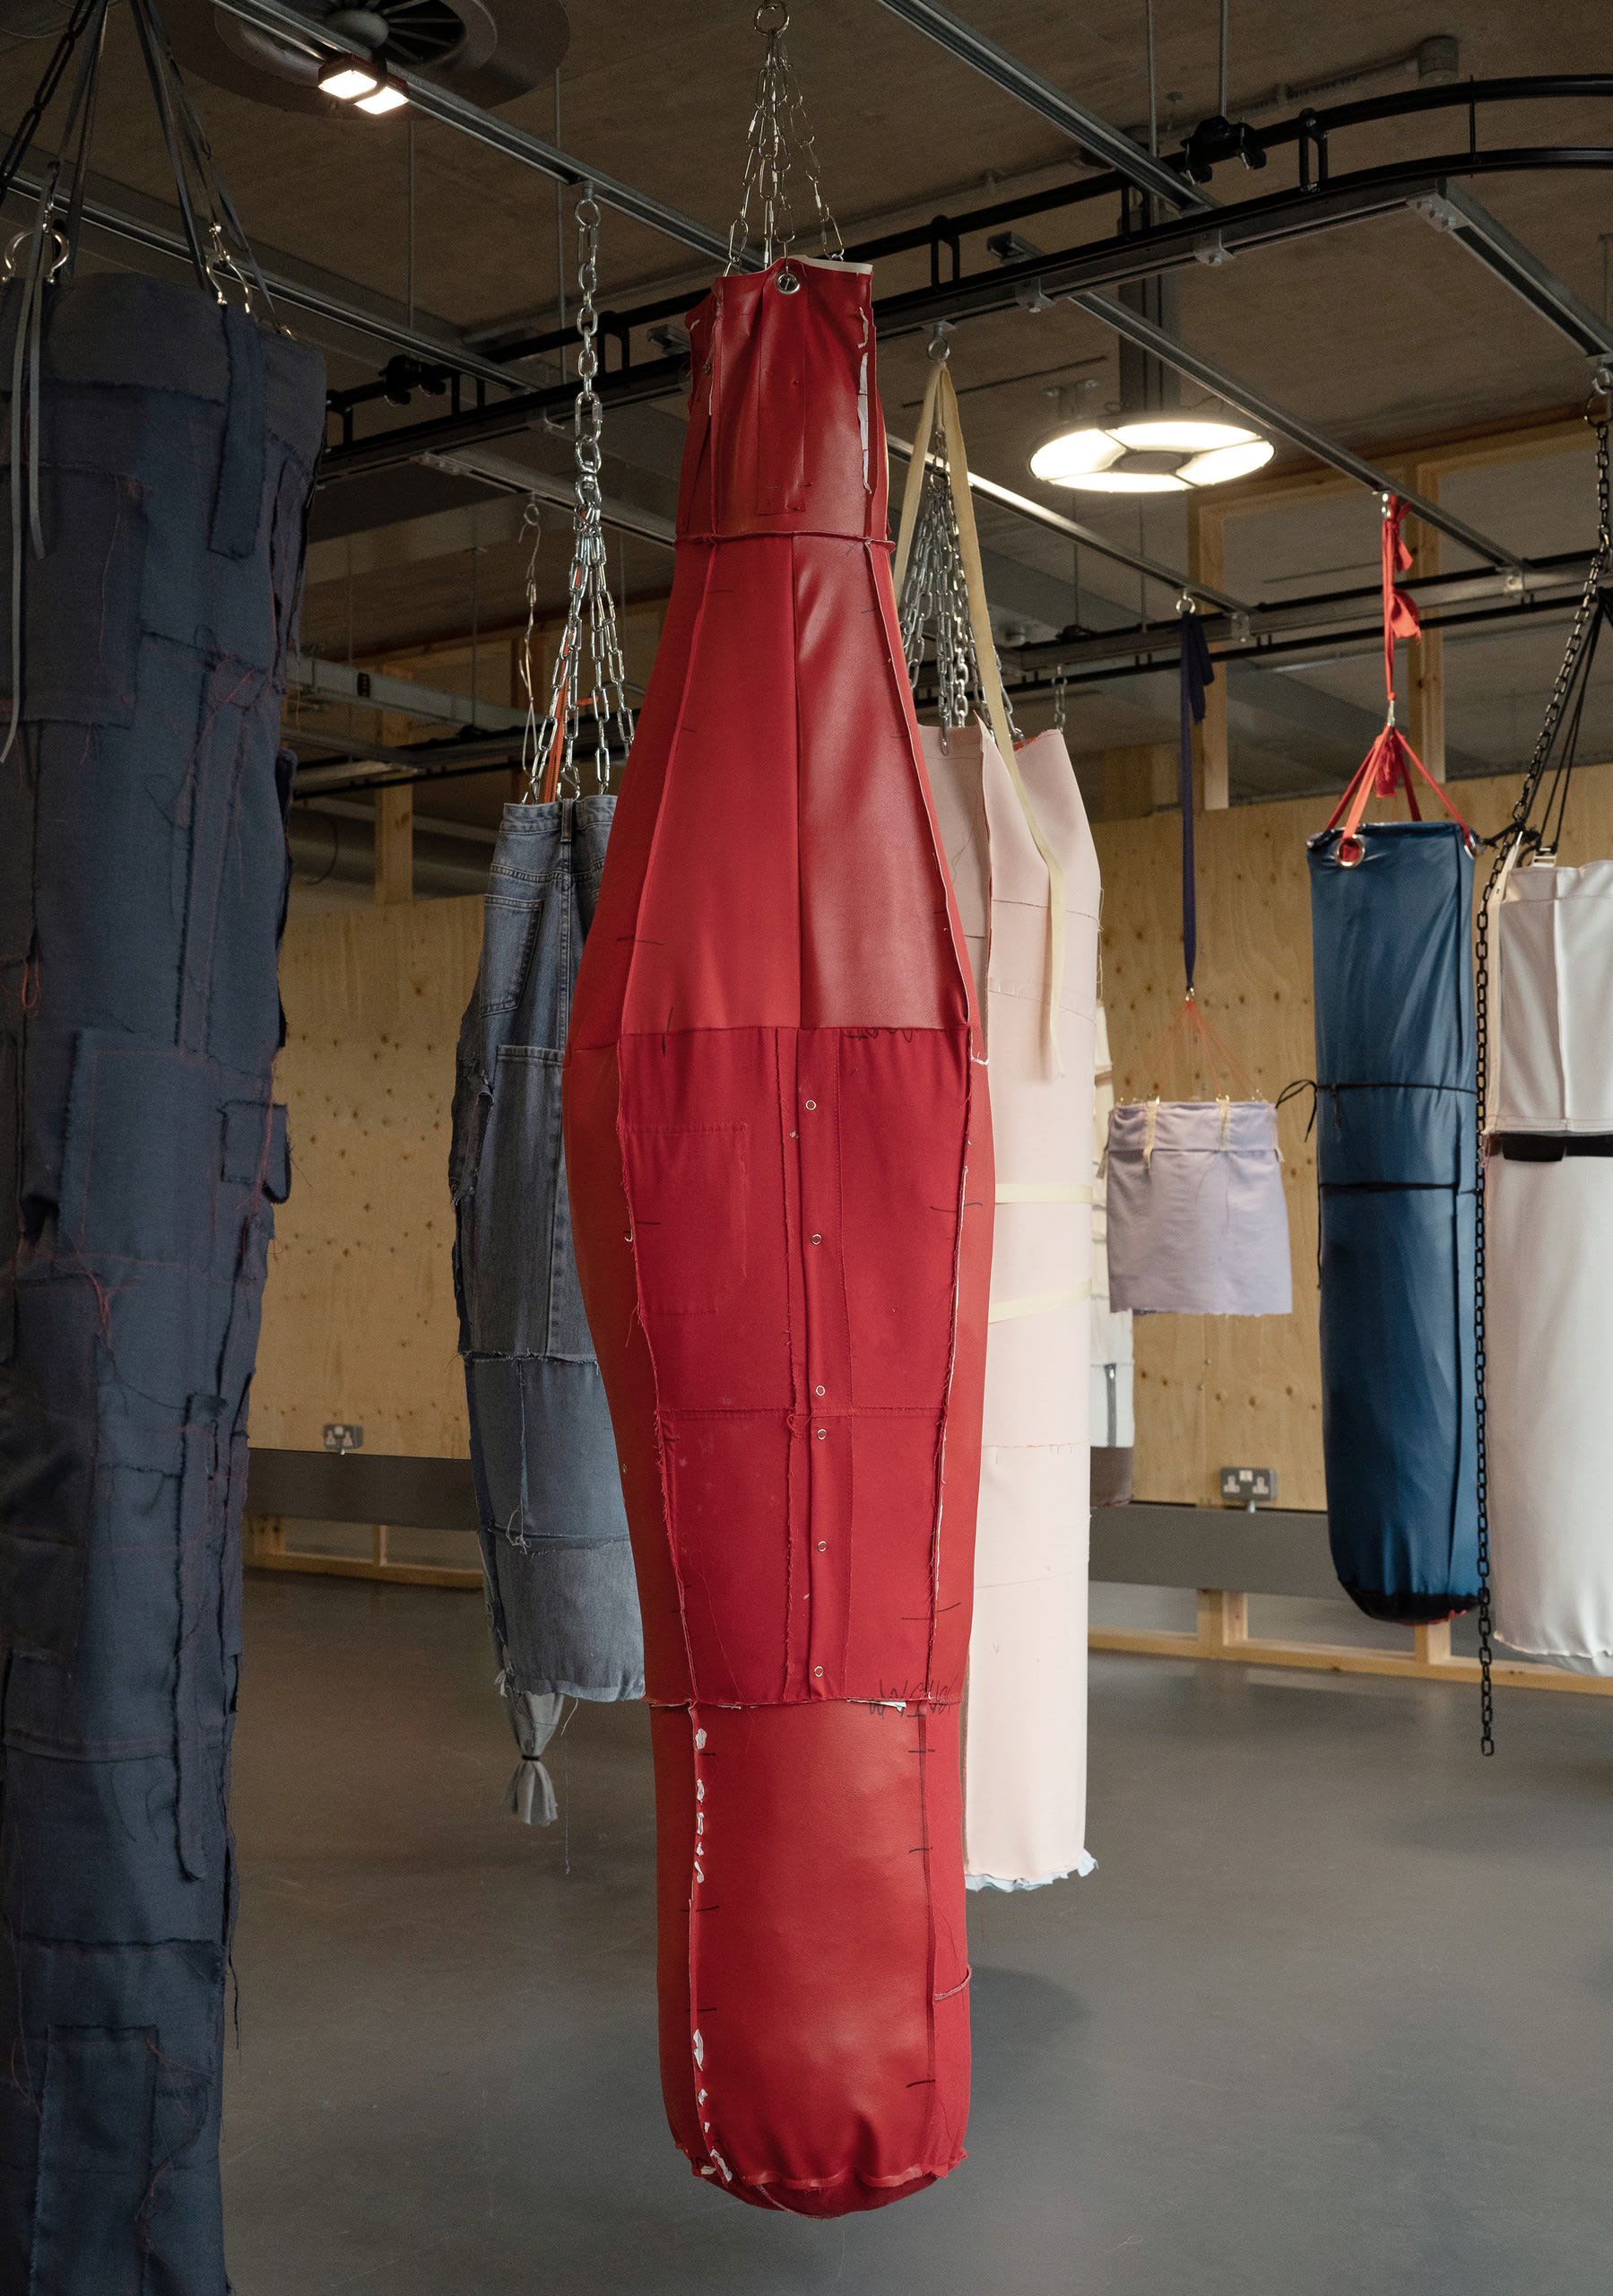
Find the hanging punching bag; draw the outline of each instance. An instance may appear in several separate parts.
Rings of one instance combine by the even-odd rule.
[[[908,668],[921,665],[932,622],[941,723],[922,728],[924,755],[984,1020],[990,1062],[996,1201],[965,1745],[965,1865],[969,1888],[1029,1889],[1092,1868],[1085,1843],[1089,1474],[1087,1416],[1092,1240],[1091,1142],[1099,876],[1096,851],[1062,735],[1056,728],[1016,745],[992,631],[956,391],[942,344],[932,349],[930,378],[908,469],[894,569]]]
[[[522,1756],[510,1788],[510,1805],[525,1822],[547,1823],[557,1814],[552,1786],[540,1759],[568,1698],[607,1701],[641,1697],[643,1675],[637,1601],[610,1415],[578,1288],[560,1135],[561,1068],[566,1024],[578,960],[597,894],[615,799],[601,795],[506,805],[488,883],[478,982],[461,1024],[449,1176],[455,1218],[454,1263],[487,1605],[503,1700]]]
[[[88,277],[45,296],[37,439],[42,556],[24,526],[0,631],[21,627],[20,661],[7,654],[0,726],[18,696],[20,728],[0,779],[0,1655],[5,1746],[0,1869],[0,2287],[92,2296],[124,2288],[224,2296],[218,2151],[227,1966],[237,1888],[227,1811],[238,1667],[247,1400],[273,1213],[289,1178],[283,1109],[271,1106],[279,1028],[275,959],[290,874],[283,826],[293,760],[277,755],[280,708],[300,577],[304,514],[324,427],[324,370],[317,354],[197,290],[119,274]],[[22,291],[0,300],[0,378],[12,378]]]
[[[642,1604],[656,1769],[663,2085],[674,2136],[699,2175],[758,2205],[825,2215],[880,2205],[942,2176],[960,2159],[967,2104],[968,2000],[958,1772],[958,1713],[968,1643],[993,1206],[992,1142],[967,964],[926,790],[889,577],[885,456],[866,266],[790,259],[718,282],[690,321],[694,386],[681,483],[674,594],[625,778],[574,1004],[565,1073],[566,1148],[579,1270],[616,1432]]]
[[[1048,877],[996,743],[981,724],[949,730],[922,728],[936,807],[987,1022],[997,1186],[965,1761],[966,1870],[970,1888],[1028,1889],[1093,1868],[1086,1845],[1088,1439],[1094,1028],[1099,881],[1096,850],[1062,735],[1046,731],[1017,752],[1019,775],[1044,835],[1059,857],[1068,922],[1056,1073],[1045,1024]]]
[[[1393,726],[1392,716],[1322,834],[1308,841],[1314,971],[1323,1453],[1331,1554],[1343,1588],[1369,1617],[1418,1624],[1444,1619],[1478,1603],[1474,1274],[1476,1229],[1473,1131],[1477,1075],[1470,937],[1473,858],[1468,829]],[[1415,815],[1414,770],[1453,814],[1448,822],[1364,822],[1367,797],[1402,787]],[[1398,503],[1384,521],[1385,667],[1392,705],[1393,638],[1417,626],[1392,580],[1401,553]]]
[[[1613,986],[1613,861],[1574,869],[1537,865],[1507,869],[1490,908],[1490,1104],[1487,1115],[1487,1422],[1490,1537],[1496,1637],[1517,1652],[1584,1673],[1613,1674],[1613,1539],[1609,1538],[1609,1491],[1613,1488],[1613,1415],[1608,1412],[1609,1300],[1613,1295],[1613,1046],[1608,1019]]]
[[[625,753],[633,731],[615,610],[607,578],[600,486],[602,408],[595,390],[599,205],[586,195],[578,202],[578,396],[574,411],[576,509],[567,613],[555,648],[548,709],[538,724],[533,660],[542,524],[529,504],[528,623],[519,665],[530,709],[523,748],[527,801],[506,805],[489,881],[477,988],[463,1021],[458,1053],[449,1179],[455,1210],[455,1272],[489,1621],[500,1669],[496,1681],[522,1755],[507,1798],[524,1822],[548,1824],[558,1814],[553,1785],[540,1759],[568,1698],[605,1702],[643,1696],[642,1637],[629,1536],[608,1405],[583,1307],[572,1239],[561,1126],[562,1056],[581,950],[592,922],[611,821],[610,735]],[[585,706],[593,718],[594,794],[583,796],[577,749]]]

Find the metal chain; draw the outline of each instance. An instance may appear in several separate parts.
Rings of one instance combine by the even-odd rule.
[[[1477,915],[1475,961],[1476,1095],[1475,1161],[1476,1223],[1475,1253],[1476,1516],[1479,1602],[1478,1617],[1482,1755],[1494,1755],[1493,1645],[1494,1624],[1487,1500],[1486,1126],[1489,1074],[1489,929],[1492,898],[1502,871],[1522,843],[1539,842],[1539,831],[1531,830],[1531,815],[1580,667],[1588,635],[1601,610],[1601,587],[1613,570],[1613,525],[1609,518],[1609,421],[1591,419],[1596,437],[1599,536],[1579,607],[1519,797],[1505,827],[1488,841],[1496,849]],[[1597,389],[1607,402],[1613,381],[1605,372],[1597,378]]]
[[[754,241],[759,244],[762,268],[793,246],[798,233],[789,192],[793,151],[808,178],[823,257],[832,259],[844,255],[844,241],[822,193],[814,136],[783,39],[791,19],[784,0],[766,0],[755,12],[753,25],[767,43],[757,77],[753,111],[747,132],[747,147],[741,204],[730,232],[726,274],[738,270]],[[751,212],[753,199],[759,212],[753,227]]]
[[[32,100],[17,127],[0,163],[0,200],[4,197],[27,155],[77,44],[100,4],[100,0],[79,0],[48,65]]]
[[[942,754],[949,753],[948,734],[968,724],[976,709],[984,718],[985,704],[957,518],[945,426],[938,406],[930,439],[915,439],[914,453],[925,457],[922,491],[898,613],[899,631],[911,681],[916,688],[928,645],[933,648]],[[1006,685],[1002,688],[1009,730],[1016,747],[1022,740]],[[944,360],[948,354],[943,339],[931,353]]]
[[[594,784],[602,795],[610,789],[611,726],[624,757],[633,735],[633,714],[626,700],[627,682],[608,570],[600,480],[603,465],[603,405],[594,386],[598,371],[597,255],[600,211],[587,184],[577,204],[579,312],[578,390],[573,421],[576,457],[575,543],[570,570],[568,608],[554,665],[548,708],[527,766],[526,800],[534,800],[559,743],[558,795],[574,799],[583,794],[576,751],[583,708],[589,707],[594,722]]]
[[[944,430],[938,423],[934,434],[935,460],[926,467],[899,612],[900,634],[911,679],[916,687],[928,640],[933,648],[942,752],[947,753],[949,732],[967,725],[972,715],[970,694],[981,687],[961,551],[947,465]],[[915,451],[923,454],[928,442],[915,441]]]

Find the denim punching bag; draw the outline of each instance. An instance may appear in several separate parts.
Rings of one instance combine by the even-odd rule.
[[[292,761],[278,752],[278,724],[325,403],[319,356],[196,290],[113,274],[49,291],[40,355],[37,462],[42,556],[22,516],[21,554],[4,551],[7,593],[21,565],[21,723],[0,776],[0,1637],[4,1770],[0,1829],[0,2288],[89,2296],[136,2287],[173,2296],[225,2296],[218,2152],[226,1972],[237,1892],[227,1808],[238,1667],[247,1407],[273,1212],[288,1182],[283,1111],[272,1106],[272,1067],[281,1032],[275,965],[290,873],[283,824]],[[0,300],[0,377],[11,385],[21,290]],[[10,718],[12,597],[0,604]]]

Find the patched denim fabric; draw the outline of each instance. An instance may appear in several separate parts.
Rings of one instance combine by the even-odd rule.
[[[639,1612],[614,1435],[577,1283],[561,1134],[563,1054],[578,961],[595,902],[615,799],[599,796],[506,807],[489,881],[480,979],[460,1031],[450,1165],[456,1227],[455,1265],[490,1622],[522,1764],[511,1788],[512,1807],[542,1822],[554,1811],[551,1793],[531,1771],[568,1696],[598,1701],[640,1698],[645,1688]]]
[[[290,872],[284,829],[294,760],[278,750],[281,706],[301,574],[305,511],[324,428],[325,372],[317,354],[192,288],[105,274],[48,294],[37,435],[43,555],[23,528],[15,664],[9,515],[0,524],[0,729],[20,671],[19,733],[0,775],[0,2290],[225,2296],[218,2151],[227,1970],[237,1887],[227,1804],[241,1643],[239,1520],[247,1481],[247,1414],[273,1213],[290,1178],[284,1109],[273,1104],[273,1062],[282,1034],[275,965]],[[10,388],[20,290],[0,296],[0,383]]]

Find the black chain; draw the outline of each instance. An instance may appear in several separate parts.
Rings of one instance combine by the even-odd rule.
[[[1613,535],[1609,513],[1609,433],[1607,412],[1591,419],[1596,436],[1599,537],[1575,620],[1522,789],[1506,826],[1489,841],[1496,851],[1477,913],[1475,972],[1475,1026],[1477,1038],[1475,1326],[1477,1546],[1480,1596],[1478,1615],[1482,1755],[1494,1755],[1493,1616],[1487,1501],[1487,1444],[1486,1361],[1486,1126],[1488,1080],[1488,940],[1492,898],[1502,873],[1522,845],[1540,841],[1531,817],[1571,692],[1576,686],[1588,637],[1600,615],[1602,583],[1613,568]],[[1605,409],[1610,404],[1606,378],[1598,377],[1598,388]]]
[[[100,4],[100,0],[78,0],[30,103],[16,130],[0,164],[0,202],[9,191],[48,109],[77,44]]]

